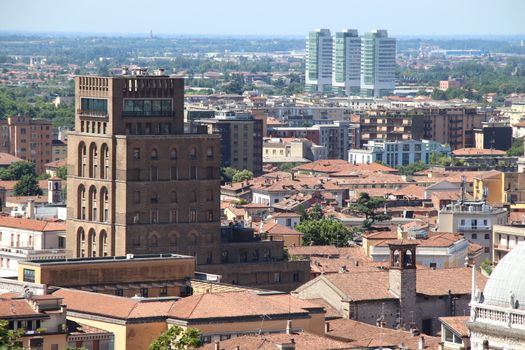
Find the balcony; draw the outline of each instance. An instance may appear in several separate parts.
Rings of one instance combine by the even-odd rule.
[[[509,246],[500,244],[494,244],[493,246],[495,250],[508,252],[512,249]]]
[[[77,113],[80,117],[97,118],[106,118],[109,116],[108,115],[107,111],[89,110],[87,110],[77,109]]]
[[[479,226],[459,226],[458,229],[459,232],[478,231],[490,231],[492,227],[488,226],[481,226],[477,225]]]

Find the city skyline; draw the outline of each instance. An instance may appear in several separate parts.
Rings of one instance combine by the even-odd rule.
[[[393,36],[449,36],[453,35],[468,36],[495,36],[524,34],[519,15],[525,10],[525,3],[518,0],[505,0],[496,7],[487,0],[454,2],[446,0],[439,3],[410,0],[393,3],[382,1],[371,3],[328,1],[319,6],[310,1],[280,3],[270,0],[254,12],[239,0],[228,1],[226,6],[205,0],[197,14],[192,3],[173,3],[162,0],[154,1],[149,9],[144,9],[143,4],[135,0],[130,1],[125,9],[118,3],[103,3],[98,0],[85,3],[72,3],[62,0],[57,0],[44,3],[32,2],[31,6],[9,0],[0,5],[3,14],[0,26],[0,31],[29,32],[131,34],[152,33],[160,35],[234,35],[238,33],[249,36],[301,36],[313,28],[329,28],[336,31],[345,28],[357,28],[360,32],[380,28],[388,29]],[[93,8],[105,8],[92,17]],[[254,17],[261,21],[254,26]]]

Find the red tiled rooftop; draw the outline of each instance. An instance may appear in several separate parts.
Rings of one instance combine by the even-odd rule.
[[[452,152],[454,156],[493,156],[506,155],[506,152],[501,150],[490,149],[468,148],[464,148],[460,149],[457,149]]]

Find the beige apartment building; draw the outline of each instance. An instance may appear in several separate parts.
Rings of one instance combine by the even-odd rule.
[[[53,130],[51,121],[42,119],[33,119],[29,117],[15,116],[11,116],[4,120],[0,120],[0,152],[8,153],[25,160],[35,163],[36,173],[40,174],[44,172],[44,165],[52,161],[52,138]]]
[[[514,225],[510,226],[504,225],[493,225],[493,238],[492,255],[493,263],[496,264],[511,250],[518,245],[519,242],[525,241],[525,225]]]
[[[183,118],[183,79],[159,75],[135,74],[109,78],[85,76],[76,77],[76,107],[75,130],[68,134],[68,205],[67,248],[69,257],[79,257],[172,252],[197,256],[197,263],[210,263],[219,261],[219,247],[214,242],[220,242],[219,176],[220,148],[218,135],[184,133]]]

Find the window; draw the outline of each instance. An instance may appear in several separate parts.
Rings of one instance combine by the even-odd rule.
[[[172,108],[171,99],[124,99],[123,114],[126,116],[168,116],[172,115]]]
[[[220,335],[220,341],[222,341],[226,340],[231,339],[231,335],[227,334],[229,335]]]
[[[58,247],[61,249],[65,248],[65,237],[58,237]]]
[[[214,168],[212,167],[206,167],[206,178],[209,179],[214,179]]]
[[[151,223],[155,224],[158,223],[158,211],[156,210],[152,210],[151,213]]]
[[[164,297],[168,296],[168,288],[165,286],[161,287],[160,286],[159,295],[160,297]]]
[[[435,263],[429,263],[429,267],[432,268],[436,268],[437,266],[437,264]]]
[[[177,193],[176,191],[171,191],[170,199],[171,203],[176,203],[178,202],[178,198]]]
[[[155,149],[152,149],[151,154],[151,159],[153,160],[157,160],[158,158],[158,153],[157,149],[153,148]]]
[[[140,295],[145,298],[149,297],[148,296],[148,288],[140,288]]]
[[[86,98],[81,98],[81,110],[84,111],[93,111],[100,112],[104,114],[108,113],[107,112],[107,101],[106,99]]]
[[[194,147],[193,146],[190,150],[189,155],[190,159],[193,160],[197,159],[197,149]]]
[[[208,189],[207,191],[206,200],[209,201],[213,201],[214,197],[214,193],[213,189]]]
[[[192,191],[191,193],[191,197],[190,198],[191,202],[196,202],[197,200],[197,196],[196,191]]]
[[[214,155],[213,156],[214,151],[213,153],[213,147],[209,147],[207,150],[207,158],[209,159],[213,159]]]
[[[25,282],[29,282],[34,283],[35,281],[35,271],[31,269],[28,269],[24,268],[23,271],[23,281]]]
[[[195,209],[190,209],[190,222],[195,223],[193,222],[197,222],[197,210]]]
[[[207,218],[208,222],[213,222],[214,220],[213,211],[211,210],[209,210],[207,214]]]
[[[484,247],[484,253],[490,253],[490,248],[488,247]]]
[[[121,296],[125,295],[123,293],[123,289],[121,288],[117,288],[115,291],[115,295],[117,296]]]
[[[190,169],[190,179],[194,179],[193,180],[197,179],[197,167],[195,166],[191,166]]]
[[[490,234],[485,234],[484,236],[485,240],[489,240],[490,238]]]
[[[472,234],[472,239],[475,239],[473,240],[477,239],[477,234],[475,233]]]
[[[151,180],[154,181],[158,180],[158,167],[154,166],[152,166],[150,172]]]
[[[294,282],[298,282],[299,280],[299,276],[300,278],[299,272],[294,272],[293,275],[293,280]]]
[[[178,156],[178,153],[176,149],[175,148],[171,150],[170,155],[170,159],[172,160],[176,160]]]
[[[176,167],[171,167],[170,170],[170,176],[171,180],[177,180],[178,178],[178,168]]]
[[[274,283],[280,283],[281,281],[281,274],[280,272],[276,272],[274,273],[274,277],[273,279]]]
[[[228,251],[222,251],[221,254],[221,263],[228,263],[229,258],[229,254]]]
[[[134,204],[139,204],[140,202],[140,191],[134,191],[133,196],[133,200]]]
[[[152,192],[150,198],[150,203],[156,204],[157,202],[158,204],[158,196],[156,192]]]
[[[170,219],[171,223],[177,223],[177,209],[172,209],[170,213]]]
[[[460,221],[461,226],[464,226],[465,225],[465,221],[466,220],[462,219]]]
[[[137,160],[140,159],[140,148],[134,148],[133,151],[133,159]]]

